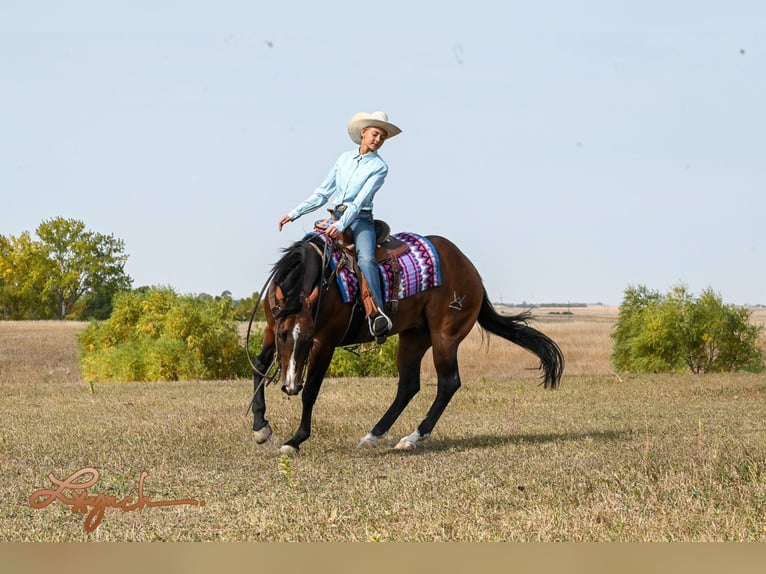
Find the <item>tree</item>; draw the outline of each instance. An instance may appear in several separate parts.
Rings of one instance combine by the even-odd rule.
[[[29,232],[24,232],[17,237],[0,236],[0,317],[7,319],[39,319],[48,318],[48,306],[42,294],[48,271],[44,254],[39,243],[32,240]]]
[[[676,285],[664,296],[643,286],[628,287],[614,328],[611,335],[615,343],[612,358],[616,370],[634,372],[677,372],[690,371],[694,373],[744,371],[760,372],[764,370],[763,353],[759,344],[762,328],[751,323],[750,312],[746,308],[723,304],[721,297],[710,289],[706,289],[699,298],[694,297],[684,285]]]
[[[16,237],[0,239],[0,315],[10,318],[52,318],[63,319],[70,315],[79,302],[81,314],[85,316],[109,316],[111,296],[120,291],[130,289],[132,280],[123,270],[128,257],[124,252],[124,242],[112,236],[88,231],[82,221],[58,217],[41,222],[36,231],[39,241],[34,241],[27,231]]]
[[[695,373],[706,372],[725,372],[741,370],[755,372],[763,371],[763,354],[759,345],[761,329],[751,323],[749,310],[742,307],[724,305],[720,297],[708,289],[689,307],[683,323],[686,346],[685,362],[689,370]]]

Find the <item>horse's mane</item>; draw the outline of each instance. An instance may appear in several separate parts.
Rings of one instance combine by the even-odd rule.
[[[297,312],[301,306],[300,296],[306,264],[306,241],[297,241],[290,246],[284,249],[282,257],[273,265],[273,282],[280,287],[286,301],[277,316],[284,316]]]
[[[310,244],[312,243],[321,250],[325,247],[320,236],[309,236],[296,242],[283,250],[283,255],[273,268],[273,282],[281,288],[285,300],[284,304],[277,316],[282,317],[298,312],[302,307],[301,295],[307,270],[307,258],[314,250]]]

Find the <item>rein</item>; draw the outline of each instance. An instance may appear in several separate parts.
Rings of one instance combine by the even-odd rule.
[[[329,263],[332,251],[332,239],[326,236],[326,240],[322,250],[315,244],[309,240],[306,242],[320,255],[321,261],[320,270],[317,288],[318,289],[317,300],[313,310],[312,323],[311,344],[306,352],[303,363],[303,369],[301,375],[301,379],[305,381],[308,368],[309,356],[313,347],[314,336],[321,306],[322,296],[323,292],[329,287],[330,283],[324,276]]]
[[[277,362],[277,368],[272,376],[267,375],[274,365],[276,354],[271,363],[265,372],[261,372],[255,365],[250,354],[249,344],[252,325],[263,296],[274,277],[276,270],[273,270],[266,281],[262,289],[259,293],[249,320],[246,336],[245,346],[246,356],[253,372],[261,376],[261,380],[256,388],[246,410],[245,417],[252,411],[253,404],[255,400],[255,396],[260,388],[267,381],[266,386],[276,379],[279,374],[279,365]]]

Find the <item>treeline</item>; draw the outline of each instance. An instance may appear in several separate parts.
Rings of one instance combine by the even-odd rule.
[[[511,308],[522,308],[526,309],[539,308],[588,308],[588,303],[528,303],[523,301],[520,303],[501,303],[500,305]]]
[[[87,230],[81,221],[59,217],[41,222],[33,235],[26,231],[17,237],[0,235],[0,319],[94,319],[80,338],[83,375],[90,380],[147,380],[220,379],[250,375],[250,366],[239,332],[239,323],[250,319],[259,294],[235,301],[227,290],[218,297],[206,294],[181,296],[168,287],[142,287],[132,290],[132,279],[123,271],[127,260],[122,239]],[[627,288],[612,335],[614,343],[612,358],[616,371],[641,372],[694,372],[763,371],[762,328],[752,324],[748,309],[724,304],[719,295],[707,288],[698,298],[680,284],[665,295],[641,285]],[[394,337],[387,345],[369,347],[364,354],[336,353],[329,376],[395,376],[398,338]],[[260,346],[260,329],[256,327],[250,354],[257,354]],[[583,307],[583,303],[545,304],[549,307]],[[264,321],[262,306],[254,320]],[[523,302],[522,307],[541,307]]]
[[[28,230],[16,237],[0,235],[0,320],[41,320],[45,319],[104,320],[111,316],[116,295],[131,291],[133,280],[124,270],[128,258],[123,241],[113,236],[88,230],[82,221],[57,217],[42,222],[32,235]],[[258,296],[257,292],[246,298],[236,300],[226,291],[219,296],[201,294],[197,296],[200,301],[230,300],[234,320],[249,320]]]
[[[251,376],[251,367],[240,331],[240,322],[255,320],[250,340],[250,356],[260,352],[264,317],[262,305],[252,317],[260,294],[236,300],[225,290],[219,297],[207,294],[179,295],[171,287],[159,286],[132,288],[133,281],[124,270],[128,258],[123,241],[112,236],[91,231],[79,220],[58,217],[41,222],[34,233],[24,232],[17,237],[0,235],[0,320],[30,320],[51,319],[92,320],[79,339],[83,378],[90,381],[149,381],[226,379]],[[330,376],[392,376],[396,374],[396,355],[399,337],[391,337],[384,346],[371,345],[348,352],[337,352],[329,371]]]

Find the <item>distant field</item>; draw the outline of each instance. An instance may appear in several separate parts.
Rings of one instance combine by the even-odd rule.
[[[49,322],[0,324],[0,541],[747,541],[766,541],[766,376],[762,375],[617,375],[611,371],[609,333],[615,315],[598,310],[562,317],[536,311],[538,327],[560,343],[568,365],[560,390],[551,393],[537,386],[536,359],[495,336],[484,342],[476,330],[460,350],[463,385],[429,439],[410,454],[391,450],[398,438],[412,431],[428,409],[436,388],[431,365],[425,362],[423,389],[376,451],[356,451],[355,445],[387,408],[395,392],[394,379],[333,379],[326,381],[316,407],[314,433],[296,458],[282,460],[276,452],[280,443],[291,435],[298,421],[300,398],[287,398],[274,387],[267,388],[268,413],[276,438],[262,447],[254,444],[245,410],[252,388],[248,380],[169,383],[118,383],[89,385],[80,377],[75,336],[85,324]],[[88,494],[136,499],[140,474],[145,471],[144,495],[154,502],[188,500],[195,504],[143,508],[131,511],[106,507],[101,525],[86,533],[84,516],[59,500],[40,510],[29,506],[32,493],[52,486],[48,473],[61,480],[88,466],[97,469],[101,478]]]
[[[542,316],[571,314],[580,317],[600,317],[616,319],[619,311],[619,306],[597,305],[589,305],[585,306],[575,306],[567,307],[563,306],[549,307],[541,306],[535,307],[531,307],[531,311],[536,315]],[[525,309],[521,307],[513,307],[498,305],[498,309],[506,313],[516,313]]]

